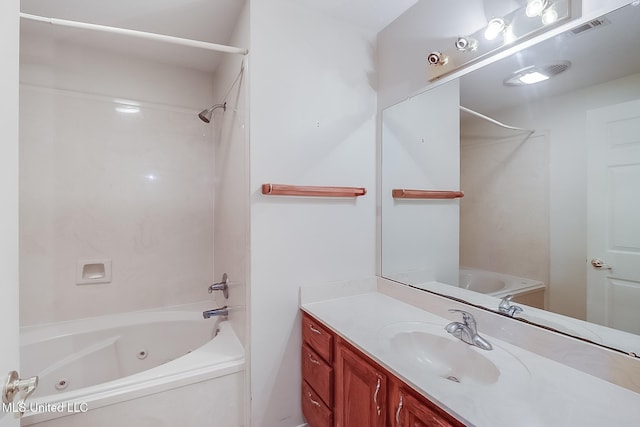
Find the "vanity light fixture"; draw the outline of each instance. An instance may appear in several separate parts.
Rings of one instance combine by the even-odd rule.
[[[470,37],[466,36],[459,36],[454,44],[457,50],[462,51],[475,51],[478,46],[478,41]]]
[[[501,33],[505,30],[506,26],[505,21],[501,18],[492,18],[488,23],[485,31],[484,36],[487,40],[493,40]]]
[[[570,67],[571,63],[568,61],[559,61],[551,64],[529,66],[521,69],[515,72],[503,81],[503,84],[507,86],[518,86],[534,84],[547,80],[552,77],[565,71]]]
[[[549,0],[528,0],[525,11],[526,16],[532,18],[532,17],[541,16],[543,12],[549,4]]]

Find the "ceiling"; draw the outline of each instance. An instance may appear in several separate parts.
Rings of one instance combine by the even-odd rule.
[[[640,7],[627,6],[623,9],[606,15],[611,24],[603,25],[576,35],[568,32],[527,49],[502,60],[479,69],[461,78],[461,104],[476,111],[487,113],[504,109],[546,97],[557,95],[640,72],[640,50],[637,45],[640,35]],[[529,65],[550,63],[559,60],[569,60],[573,64],[567,71],[548,80],[532,85],[508,87],[502,83],[510,74]]]
[[[41,16],[136,30],[220,44],[228,44],[233,31],[236,26],[246,0],[115,0],[101,1],[79,0],[21,0],[21,12]],[[56,43],[69,43],[158,61],[213,72],[221,61],[223,54],[210,51],[108,33],[58,26],[21,19],[21,37],[25,44],[29,43],[42,49],[42,44],[50,46]],[[304,6],[323,14],[332,15],[337,19],[346,20],[366,32],[374,35],[419,0],[295,0]]]

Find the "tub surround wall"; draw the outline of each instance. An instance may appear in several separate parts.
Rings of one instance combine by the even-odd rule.
[[[483,121],[470,119],[461,122],[461,142],[460,173],[461,189],[466,193],[460,204],[460,265],[538,280],[546,284],[549,279],[549,140],[543,130],[527,139],[524,133],[505,132],[496,126]]]
[[[239,55],[225,55],[215,74],[213,96],[210,103],[222,103],[226,95],[227,107],[225,113],[218,109],[214,114],[215,180],[214,233],[214,263],[215,281],[219,281],[225,271],[229,276],[230,282],[229,299],[226,304],[234,307],[230,313],[229,319],[241,341],[245,345],[247,286],[249,275],[249,153],[248,76],[249,58]],[[249,7],[247,2],[244,7],[228,44],[235,46],[249,47]],[[230,91],[231,86],[238,75],[243,60],[245,64],[244,73]],[[217,292],[216,299],[219,307],[225,304],[223,293]]]
[[[22,326],[199,301],[209,297],[205,290],[213,278],[213,156],[212,127],[201,122],[195,114],[212,102],[212,76],[207,73],[117,55],[72,45],[37,43],[25,36],[21,56],[20,227],[21,321]],[[112,262],[112,282],[106,284],[76,285],[76,261],[109,258]],[[139,105],[140,113],[121,113],[114,99],[125,99]]]
[[[250,108],[251,112],[251,283],[250,298],[252,425],[256,427],[288,427],[303,423],[300,405],[300,315],[298,309],[298,289],[302,283],[321,283],[375,275],[375,130],[376,106],[374,49],[375,33],[365,32],[341,15],[330,15],[311,2],[276,0],[268,2],[251,2]],[[265,196],[260,193],[261,184],[268,182],[301,185],[364,186],[368,195],[354,199],[306,198]]]

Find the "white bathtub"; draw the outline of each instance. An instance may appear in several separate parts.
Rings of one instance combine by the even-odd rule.
[[[537,292],[544,291],[546,287],[543,282],[538,281],[495,272],[486,271],[478,269],[460,268],[459,273],[459,287],[470,290],[494,296],[501,298],[510,294],[516,297],[520,295],[529,294],[535,291]]]
[[[235,427],[243,424],[244,351],[229,322],[202,318],[202,310],[213,307],[208,303],[169,309],[121,314],[21,329],[21,372],[24,377],[39,375],[38,389],[26,402],[27,410],[21,422],[23,426],[35,424],[44,427],[73,426],[180,426],[185,427],[207,425],[214,420],[224,426]]]

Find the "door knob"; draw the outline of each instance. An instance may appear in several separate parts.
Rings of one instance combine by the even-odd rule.
[[[2,391],[2,399],[5,404],[10,404],[14,399],[16,394],[23,392],[22,396],[18,401],[16,405],[17,413],[18,411],[20,417],[24,415],[25,405],[25,400],[36,390],[38,383],[38,376],[31,377],[23,380],[19,378],[19,374],[15,371],[9,372],[7,380]]]
[[[594,268],[599,269],[612,270],[612,267],[604,262],[603,260],[597,258],[593,258],[591,261],[591,264]]]

